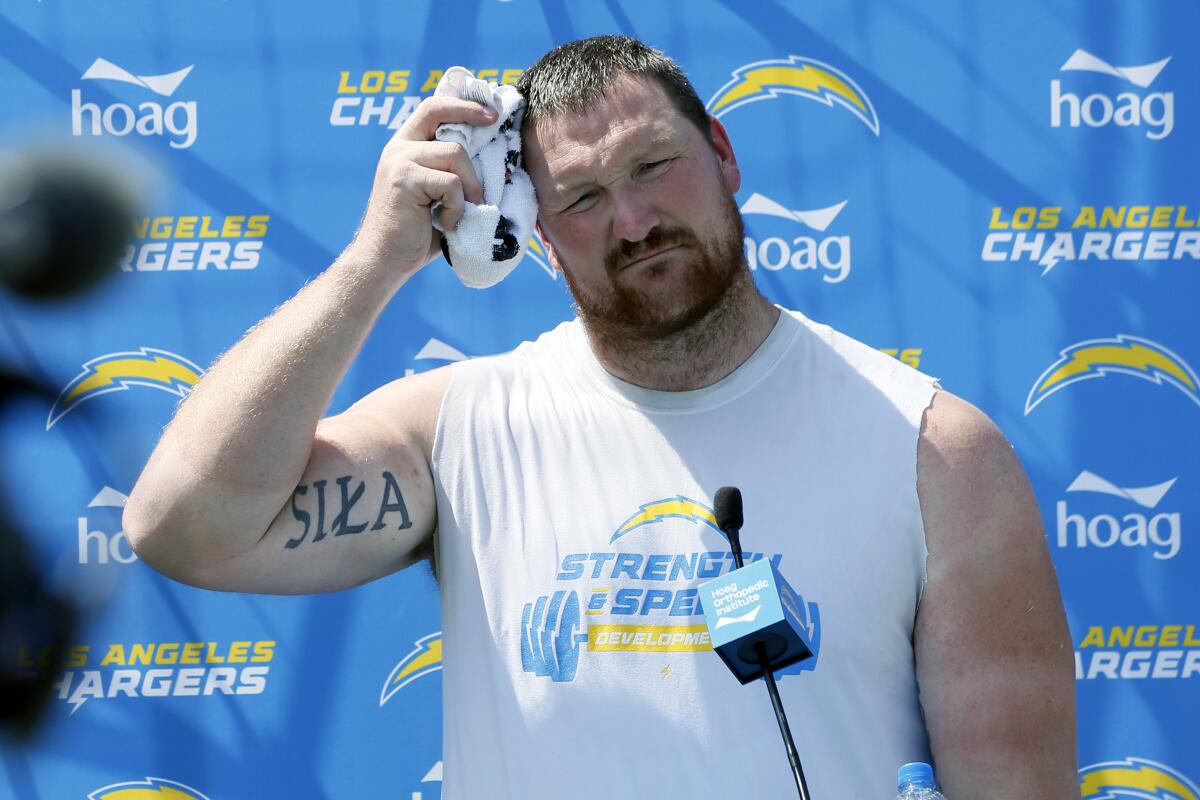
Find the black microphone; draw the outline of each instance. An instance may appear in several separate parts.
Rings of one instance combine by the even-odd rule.
[[[714,497],[714,511],[718,527],[726,534],[729,539],[736,567],[740,569],[743,565],[743,556],[740,541],[740,530],[744,523],[742,496],[739,488],[731,486],[723,486],[718,489]]]
[[[808,788],[774,677],[774,671],[813,656],[805,626],[796,614],[797,602],[795,593],[768,558],[744,567],[740,536],[744,520],[741,491],[736,487],[723,486],[714,495],[714,515],[718,526],[729,539],[737,568],[725,575],[700,585],[698,590],[713,648],[743,685],[760,677],[765,681],[801,800],[809,800]]]

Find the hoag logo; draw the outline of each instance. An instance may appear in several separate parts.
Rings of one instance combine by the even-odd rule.
[[[190,148],[197,139],[197,101],[177,101],[164,105],[153,100],[145,100],[135,107],[121,102],[114,102],[102,108],[97,102],[84,102],[81,88],[71,91],[72,119],[72,132],[74,136],[99,136],[103,134],[122,137],[135,133],[145,137],[170,135],[169,146],[176,149]],[[160,75],[136,75],[102,58],[98,58],[82,75],[82,80],[109,81],[132,84],[164,98],[171,97],[190,73],[194,64],[174,72]]]
[[[1113,124],[1119,127],[1146,127],[1146,138],[1159,141],[1171,134],[1174,124],[1174,92],[1152,92],[1141,95],[1132,91],[1119,92],[1114,96],[1098,92],[1084,97],[1061,89],[1061,80],[1055,78],[1050,85],[1050,126],[1078,128],[1082,124],[1092,128],[1104,127]],[[1169,57],[1153,63],[1139,66],[1117,67],[1081,49],[1077,49],[1060,68],[1061,72],[1082,71],[1102,74],[1124,81],[1140,89],[1148,89],[1170,61]]]
[[[137,560],[137,555],[129,544],[125,533],[121,528],[121,513],[129,497],[123,493],[106,485],[88,504],[88,515],[77,517],[78,559],[80,564],[106,564],[110,562],[128,564]]]
[[[741,214],[749,216],[765,217],[764,224],[755,219],[750,221],[753,227],[744,240],[745,254],[750,270],[762,269],[775,272],[787,269],[820,275],[823,283],[838,284],[845,280],[851,269],[851,239],[849,235],[823,235],[841,213],[848,201],[844,201],[825,208],[806,211],[789,209],[777,201],[758,193],[753,193],[740,207]],[[753,237],[750,233],[774,232],[777,227],[782,235]],[[810,232],[792,235],[797,225]],[[786,226],[770,220],[786,220]]]
[[[1179,552],[1181,545],[1181,512],[1153,512],[1176,482],[1177,477],[1152,486],[1123,488],[1085,469],[1065,490],[1069,493],[1091,493],[1120,498],[1129,503],[1146,511],[1128,510],[1124,514],[1100,513],[1090,516],[1069,510],[1067,499],[1058,501],[1056,507],[1057,547],[1082,549],[1089,546],[1105,549],[1118,544],[1125,548],[1154,548],[1153,557],[1160,560],[1170,560]]]

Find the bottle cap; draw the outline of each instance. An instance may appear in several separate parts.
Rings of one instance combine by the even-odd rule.
[[[913,785],[934,788],[934,775],[933,768],[926,762],[913,762],[902,765],[898,770],[897,778],[898,788],[902,790],[907,787]]]

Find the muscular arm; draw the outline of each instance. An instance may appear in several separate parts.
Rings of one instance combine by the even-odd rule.
[[[949,800],[1003,800],[1007,798],[1077,798],[1074,672],[1071,641],[1053,567],[1042,532],[1038,509],[1026,476],[1004,436],[981,412],[953,395],[940,391],[926,415],[918,448],[918,488],[929,553],[928,580],[918,611],[915,635],[917,678],[939,779]]]
[[[496,114],[468,100],[428,97],[382,151],[365,217],[352,244],[331,267],[246,335],[208,371],[169,424],[130,495],[122,522],[131,543],[146,563],[177,580],[217,589],[287,593],[327,591],[356,585],[405,566],[436,524],[429,462],[433,431],[448,375],[443,372],[398,381],[369,395],[343,414],[321,421],[321,413],[381,312],[399,288],[440,250],[430,208],[440,202],[441,223],[449,229],[461,216],[465,199],[482,200],[482,191],[465,151],[457,145],[431,141],[441,122],[490,123]]]

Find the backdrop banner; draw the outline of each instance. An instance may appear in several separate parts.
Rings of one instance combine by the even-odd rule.
[[[1200,6],[1107,0],[1016,0],[1001,4],[869,0],[855,3],[490,0],[388,3],[12,0],[0,13],[0,149],[19,149],[61,141],[117,153],[151,178],[148,202],[116,275],[85,298],[47,305],[0,293],[0,365],[33,377],[51,391],[9,409],[0,424],[0,488],[8,521],[25,533],[45,574],[88,608],[36,739],[0,744],[0,797],[27,800],[154,798],[440,798],[442,646],[437,587],[424,564],[352,591],[303,598],[214,593],[167,580],[138,561],[120,527],[126,497],[176,406],[221,352],[336,259],[361,220],[380,150],[452,64],[507,84],[554,45],[599,33],[630,33],[676,58],[732,139],[744,181],[735,199],[744,216],[747,264],[765,295],[931,374],[998,422],[1030,474],[1065,601],[1075,651],[1081,796],[1200,800],[1200,739],[1195,734],[1200,684],[1200,557],[1191,527],[1200,509],[1200,335],[1192,302],[1200,293],[1200,48]],[[417,274],[391,302],[332,400],[330,414],[392,379],[462,359],[505,351],[574,315],[566,287],[534,237],[526,259],[496,288],[466,289],[441,258]],[[37,647],[2,639],[7,656],[33,670],[51,656]]]

